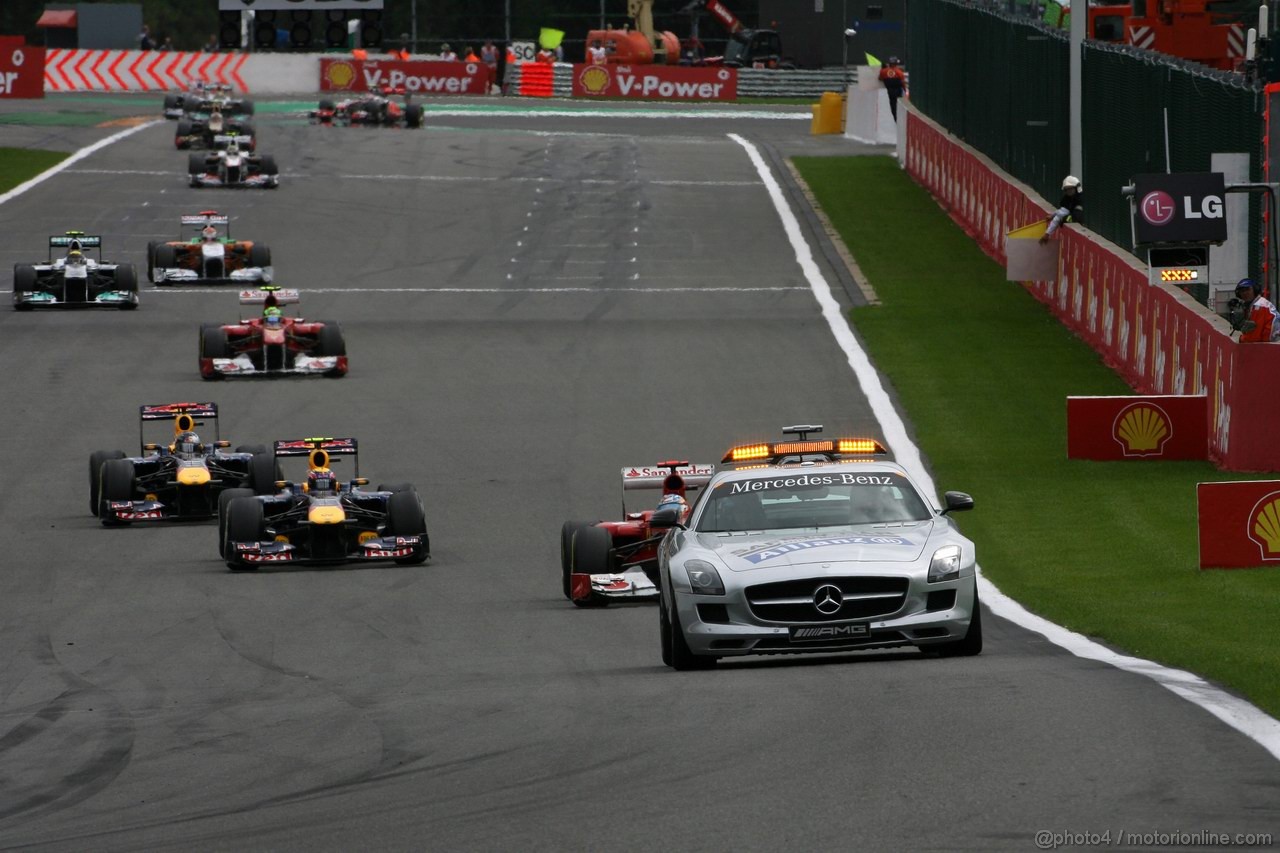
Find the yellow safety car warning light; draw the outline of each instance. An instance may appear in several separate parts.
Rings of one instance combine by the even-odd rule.
[[[838,440],[838,453],[887,454],[887,450],[876,440],[863,438],[843,438]]]
[[[778,442],[773,444],[773,456],[808,453],[827,453],[835,451],[835,442],[831,440],[815,440],[807,441]]]
[[[769,458],[771,454],[770,445],[762,443],[732,447],[721,462],[733,462]]]

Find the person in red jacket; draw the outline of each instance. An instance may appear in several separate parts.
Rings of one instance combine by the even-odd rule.
[[[896,107],[898,99],[906,93],[906,73],[901,67],[899,59],[895,56],[891,56],[881,68],[878,76],[885,88],[888,95],[892,115],[895,123],[897,119]]]
[[[1259,293],[1258,285],[1251,279],[1245,278],[1237,284],[1235,291],[1236,298],[1231,307],[1232,325],[1243,332],[1238,340],[1242,343],[1275,342],[1280,339],[1280,322],[1275,305]]]

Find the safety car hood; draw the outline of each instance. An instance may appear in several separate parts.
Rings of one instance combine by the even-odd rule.
[[[934,522],[923,521],[909,524],[869,525],[808,531],[734,534],[700,533],[695,537],[700,546],[714,552],[729,570],[737,572],[820,563],[852,562],[881,563],[910,563],[919,559],[928,541]]]

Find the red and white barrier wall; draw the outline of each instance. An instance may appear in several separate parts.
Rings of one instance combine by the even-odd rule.
[[[185,89],[189,81],[196,80],[229,84],[242,92],[250,89],[241,74],[250,55],[241,53],[213,53],[119,50],[48,49],[45,58],[45,92],[91,91],[175,91]]]
[[[1085,230],[1070,227],[1063,229],[1057,281],[1029,283],[1030,289],[1072,330],[1091,345],[1140,394],[1207,394],[1210,411],[1210,456],[1221,468],[1243,471],[1280,471],[1280,442],[1274,439],[1274,425],[1280,422],[1280,394],[1275,393],[1275,382],[1280,373],[1280,344],[1240,344],[1230,337],[1228,324],[1178,289],[1147,283],[1146,270],[1133,255]],[[1037,195],[919,113],[912,111],[904,129],[903,163],[908,173],[935,196],[950,215],[995,261],[1005,263],[1004,236],[1007,231],[1048,216],[1050,210]]]

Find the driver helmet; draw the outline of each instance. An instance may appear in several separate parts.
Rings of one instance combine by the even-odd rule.
[[[229,142],[226,149],[226,153],[231,154],[239,154],[239,149],[238,144],[234,139]]]
[[[218,233],[216,227],[211,224],[207,224],[202,230],[203,239],[207,242],[213,242],[217,237]]]
[[[656,509],[661,510],[670,507],[676,507],[679,512],[679,518],[683,521],[689,512],[690,508],[685,498],[678,494],[671,493],[663,495]]]
[[[335,492],[337,488],[337,480],[332,470],[328,468],[318,468],[310,470],[304,490],[312,494],[322,494]]]
[[[178,434],[170,450],[181,459],[193,459],[204,453],[204,446],[198,434],[189,431]]]
[[[263,317],[266,326],[272,328],[279,328],[283,323],[283,312],[277,307],[273,306],[265,309]]]
[[[223,129],[223,117],[220,111],[214,110],[208,121],[209,129],[214,132],[221,132]]]
[[[83,252],[78,248],[78,244],[73,244],[73,248],[68,253],[66,260],[67,265],[84,265],[86,261]]]

